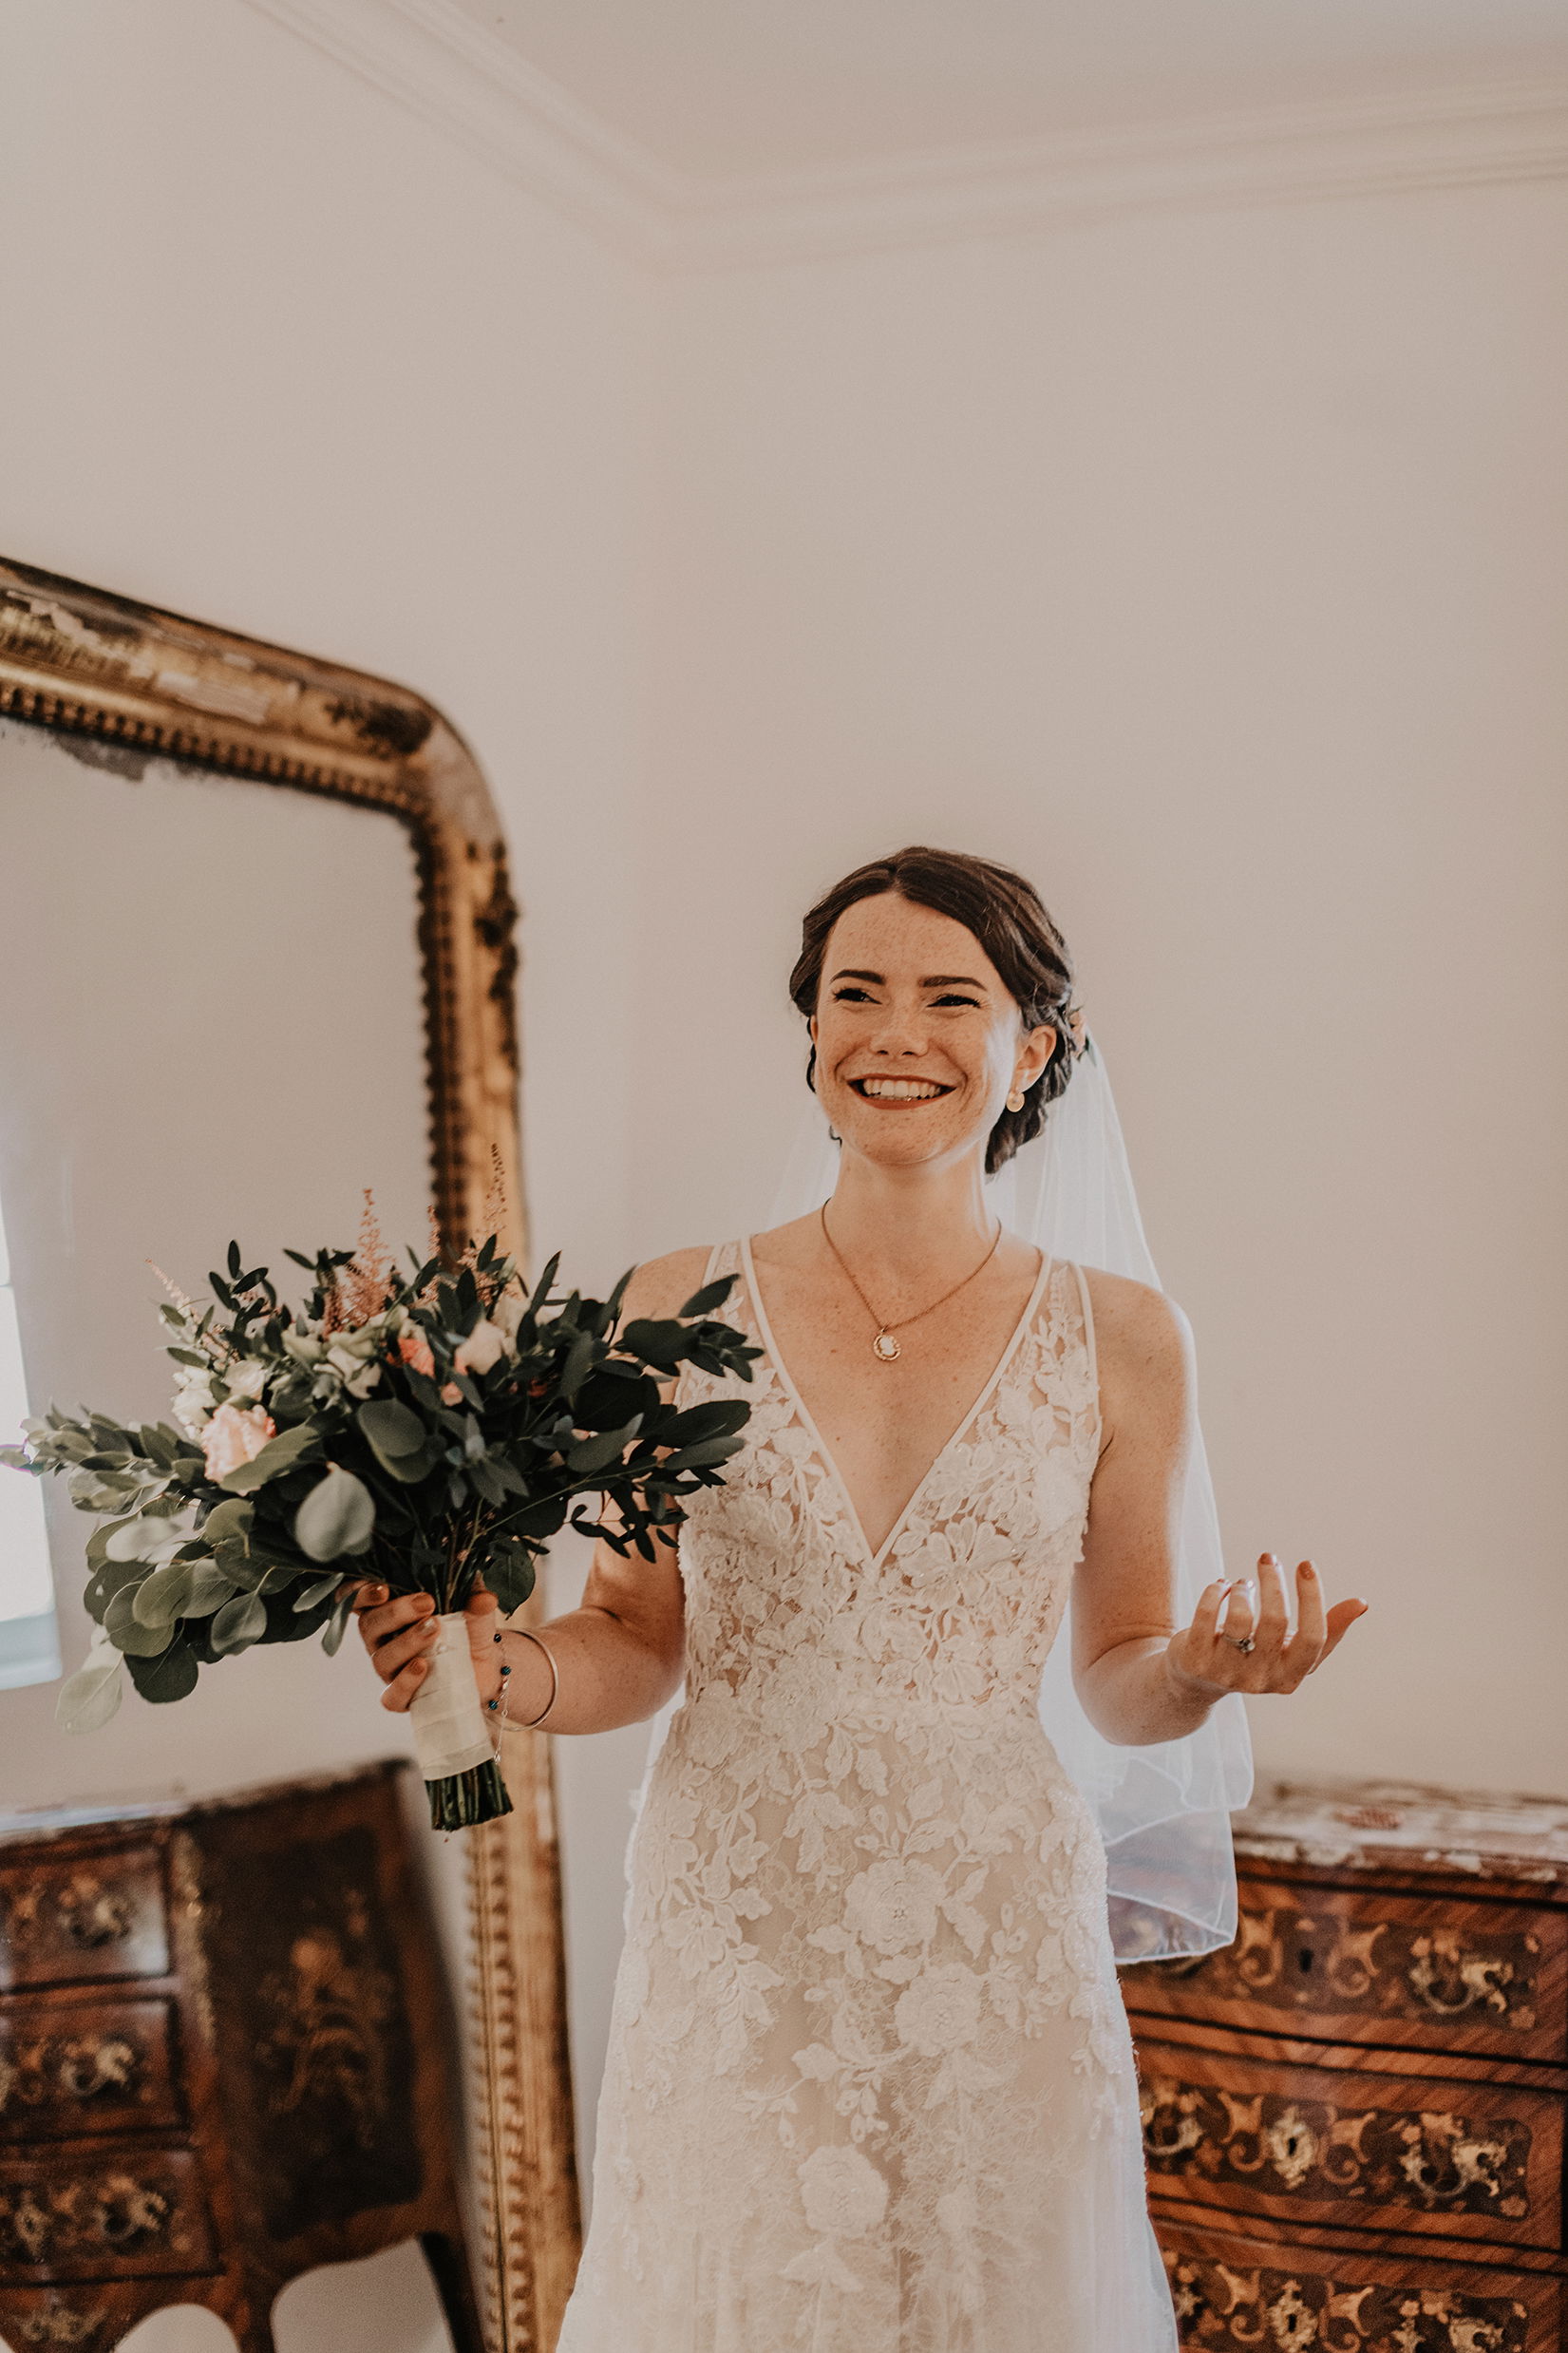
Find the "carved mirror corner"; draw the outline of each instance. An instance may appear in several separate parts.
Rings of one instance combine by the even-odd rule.
[[[32,1393],[115,1399],[122,1321],[126,1379],[158,1378],[142,1259],[200,1275],[247,1215],[266,1248],[342,1241],[349,1193],[373,1186],[391,1243],[424,1242],[425,1203],[450,1241],[480,1230],[500,1163],[514,1249],[526,1250],[519,1156],[515,909],[498,814],[473,756],[439,712],[408,689],[0,560],[0,920],[10,928],[11,1007],[0,1026],[0,1171],[27,1353],[28,1281],[43,1359]],[[512,1814],[463,1836],[471,2140],[486,2240],[474,2251],[496,2353],[549,2353],[572,2282],[578,2246],[557,1845],[548,1745],[521,1737],[506,1744]],[[156,1724],[128,1771],[112,1729],[91,1737],[101,1791],[168,1770],[179,1735]],[[299,1644],[317,1663],[288,1686],[294,1721],[341,1699],[355,1664]],[[41,1730],[54,1695],[40,1688],[33,1752],[66,1761],[65,1737]],[[374,1749],[375,1718],[354,1709],[359,1755]],[[200,1772],[216,1787],[230,1784],[210,1749]],[[71,1130],[39,1150],[40,1119]],[[80,1662],[80,1630],[70,1630],[66,1665]],[[85,975],[72,935],[93,945]],[[294,1768],[285,1738],[273,1773]]]

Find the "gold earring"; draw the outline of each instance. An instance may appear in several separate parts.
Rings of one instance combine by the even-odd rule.
[[[1016,1114],[1024,1108],[1025,1098],[1024,1092],[1015,1088],[1008,1095],[1006,1099],[1008,1111]]]

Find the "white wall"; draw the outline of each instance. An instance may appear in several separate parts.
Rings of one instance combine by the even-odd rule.
[[[1559,1791],[1568,1786],[1564,1579],[1564,1002],[1568,585],[1568,188],[1552,184],[1149,218],[1052,235],[688,281],[669,315],[664,533],[650,659],[655,754],[641,818],[648,1054],[638,1061],[639,1245],[667,1246],[762,1220],[793,1113],[800,1048],[784,993],[800,909],[852,862],[916,838],[1011,859],[1038,880],[1080,958],[1084,996],[1116,1074],[1156,1258],[1197,1325],[1209,1435],[1234,1567],[1269,1545],[1373,1604],[1345,1654],[1297,1698],[1253,1710],[1263,1764]]]

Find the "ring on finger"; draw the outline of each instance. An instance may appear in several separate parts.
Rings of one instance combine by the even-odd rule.
[[[1222,1638],[1244,1654],[1251,1654],[1256,1648],[1256,1638],[1250,1634],[1244,1637],[1227,1634]]]

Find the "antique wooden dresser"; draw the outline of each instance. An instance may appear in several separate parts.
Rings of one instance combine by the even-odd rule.
[[[0,1818],[0,2337],[11,2345],[106,2353],[139,2319],[169,2303],[207,2305],[230,2325],[245,2353],[271,2353],[270,2307],[280,2287],[303,2270],[421,2237],[460,2353],[482,2353],[456,2190],[444,1997],[431,1931],[416,1888],[395,1761],[349,1775],[274,1787],[217,1803]]]
[[[1122,1977],[1140,2060],[1151,2203],[1186,2346],[1229,2353],[1561,2353],[1568,2344],[1568,2265],[1564,2249],[1564,2117],[1568,2097],[1568,1805],[1364,1784],[1285,1785],[1236,1819],[1241,1925],[1234,1945],[1202,1962],[1130,1966]]]

